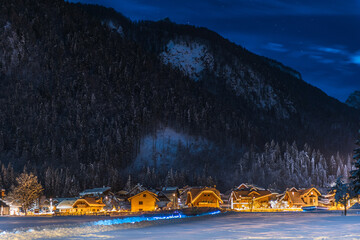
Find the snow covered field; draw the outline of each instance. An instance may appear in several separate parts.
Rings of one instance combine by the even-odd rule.
[[[52,226],[45,226],[43,218],[35,219],[35,223],[40,227],[37,228],[32,226],[26,225],[26,222],[33,222],[34,218],[0,218],[0,230],[4,231],[5,222],[9,220],[14,222],[18,221],[18,227],[28,227],[20,231],[14,232],[14,228],[9,228],[0,235],[0,239],[117,239],[236,239],[360,239],[360,212],[352,211],[347,217],[341,216],[341,212],[332,212],[310,213],[303,212],[285,213],[228,213],[209,216],[196,217],[179,219],[159,220],[144,222],[118,224],[110,225],[117,222],[115,218],[105,218],[110,221],[99,221],[99,218],[87,217],[73,217],[47,218]]]

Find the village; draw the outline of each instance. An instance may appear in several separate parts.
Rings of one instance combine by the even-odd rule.
[[[307,211],[316,210],[340,210],[345,209],[343,205],[335,201],[335,192],[332,191],[322,195],[319,190],[314,187],[305,189],[289,188],[284,193],[277,193],[251,184],[243,183],[238,186],[224,193],[220,193],[216,186],[208,187],[194,187],[186,186],[182,188],[174,187],[164,187],[157,189],[148,189],[138,184],[128,191],[123,190],[115,193],[112,192],[110,187],[106,187],[89,189],[80,192],[78,196],[70,198],[48,198],[42,196],[26,211],[15,201],[12,202],[6,201],[6,195],[5,190],[1,190],[0,207],[0,216],[13,215],[17,216],[26,215],[36,216],[47,215],[99,215],[122,216],[147,213],[172,211],[181,209],[185,210],[198,209],[220,209],[224,211],[255,212]],[[358,208],[359,204],[358,198],[352,198],[347,201],[347,209]]]

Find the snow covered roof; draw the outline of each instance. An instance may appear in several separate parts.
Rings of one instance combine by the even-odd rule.
[[[143,191],[129,198],[128,197],[128,201],[129,201],[137,196],[141,194],[148,193],[154,197],[158,202],[160,200],[157,198],[157,194],[155,194],[155,193],[148,190],[144,190],[146,191]]]
[[[77,198],[70,198],[63,200],[58,204],[56,208],[59,209],[69,209],[73,208],[73,204],[76,202]]]
[[[77,199],[73,204],[73,206],[74,206],[79,203],[84,202],[89,206],[92,207],[102,207],[106,206],[105,204],[97,201],[96,200],[95,198],[79,198],[81,199]]]
[[[142,186],[142,185],[138,183],[138,184],[133,187],[128,193],[129,196],[133,196],[136,195],[141,192],[146,190],[146,188]]]
[[[250,189],[261,190],[265,190],[265,189],[255,185],[253,184],[244,183],[240,184],[236,189],[238,190],[245,189]]]
[[[6,204],[8,203],[5,203],[1,198],[0,201],[0,207],[10,207]]]
[[[191,197],[190,202],[185,203],[188,204],[194,202],[201,194],[202,193],[206,191],[207,192],[213,192],[220,202],[223,202],[220,196],[220,192],[215,188],[210,188],[207,187],[203,188],[193,188],[188,191],[188,195]]]
[[[316,188],[312,187],[313,188],[303,189],[297,190],[296,188],[292,188],[286,192],[285,196],[284,197],[288,196],[291,202],[295,205],[299,205],[301,206],[305,204],[303,200],[303,197],[313,191],[314,192],[318,194],[318,196],[321,196],[321,194]]]
[[[178,191],[179,188],[177,187],[163,187],[162,189],[163,193],[165,191]]]
[[[245,189],[241,189],[239,190],[234,190],[232,193],[232,195],[236,198],[234,199],[243,198],[249,197],[257,199],[258,198],[260,198],[271,195],[273,194],[269,191],[267,190],[263,190]]]
[[[110,191],[111,187],[102,187],[104,188],[99,188],[87,189],[80,193],[79,194],[80,196],[91,195],[99,195],[103,194],[108,191]]]

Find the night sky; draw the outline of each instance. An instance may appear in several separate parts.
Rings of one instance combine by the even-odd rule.
[[[107,7],[111,7],[133,20],[158,20],[168,17],[174,22],[206,27],[217,32],[229,40],[241,45],[251,51],[277,60],[299,71],[302,75],[304,80],[326,92],[327,94],[345,102],[350,93],[360,88],[360,0],[245,0],[122,0],[79,0],[84,3],[100,4]]]

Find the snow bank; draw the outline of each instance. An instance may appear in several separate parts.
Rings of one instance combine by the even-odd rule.
[[[128,229],[137,229],[150,226],[158,225],[158,224],[162,225],[166,223],[177,223],[173,220],[189,219],[192,218],[208,216],[219,214],[221,211],[216,211],[207,213],[196,216],[189,216],[179,213],[150,216],[141,216],[121,218],[106,220],[102,220],[88,223],[76,224],[71,226],[67,225],[60,227],[44,226],[42,230],[40,227],[24,229],[25,230],[17,230],[10,232],[4,231],[0,233],[0,239],[8,240],[37,239],[76,239],[93,237],[97,239],[102,238],[114,238],[102,235],[104,232],[121,231]],[[123,239],[126,239],[125,235]]]

